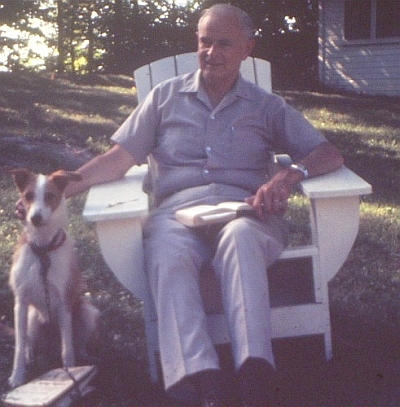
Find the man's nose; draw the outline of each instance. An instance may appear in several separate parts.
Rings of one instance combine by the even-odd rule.
[[[218,48],[217,44],[211,44],[209,47],[207,52],[208,56],[210,56],[214,55],[218,53]]]

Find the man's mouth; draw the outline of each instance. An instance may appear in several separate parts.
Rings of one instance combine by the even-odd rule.
[[[206,61],[205,64],[208,67],[213,68],[217,68],[223,65],[219,63]]]

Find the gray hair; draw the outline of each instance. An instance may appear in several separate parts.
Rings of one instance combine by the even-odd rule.
[[[245,11],[238,7],[227,3],[217,3],[209,8],[202,10],[198,25],[204,17],[208,15],[213,14],[222,15],[228,13],[236,19],[239,25],[248,38],[254,38],[254,28],[253,23],[249,15]]]

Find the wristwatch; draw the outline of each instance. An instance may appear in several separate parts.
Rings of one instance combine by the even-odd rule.
[[[291,168],[294,170],[298,171],[302,173],[304,177],[304,179],[306,179],[310,176],[309,175],[307,168],[303,165],[299,163],[297,164],[291,164],[290,167]]]

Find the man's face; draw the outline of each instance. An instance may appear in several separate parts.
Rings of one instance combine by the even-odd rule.
[[[201,19],[198,29],[198,57],[203,79],[207,85],[232,85],[236,79],[240,68],[241,62],[247,58],[251,51],[254,45],[254,40],[247,37],[242,29],[238,25],[237,21],[231,15],[226,15],[208,14]]]

